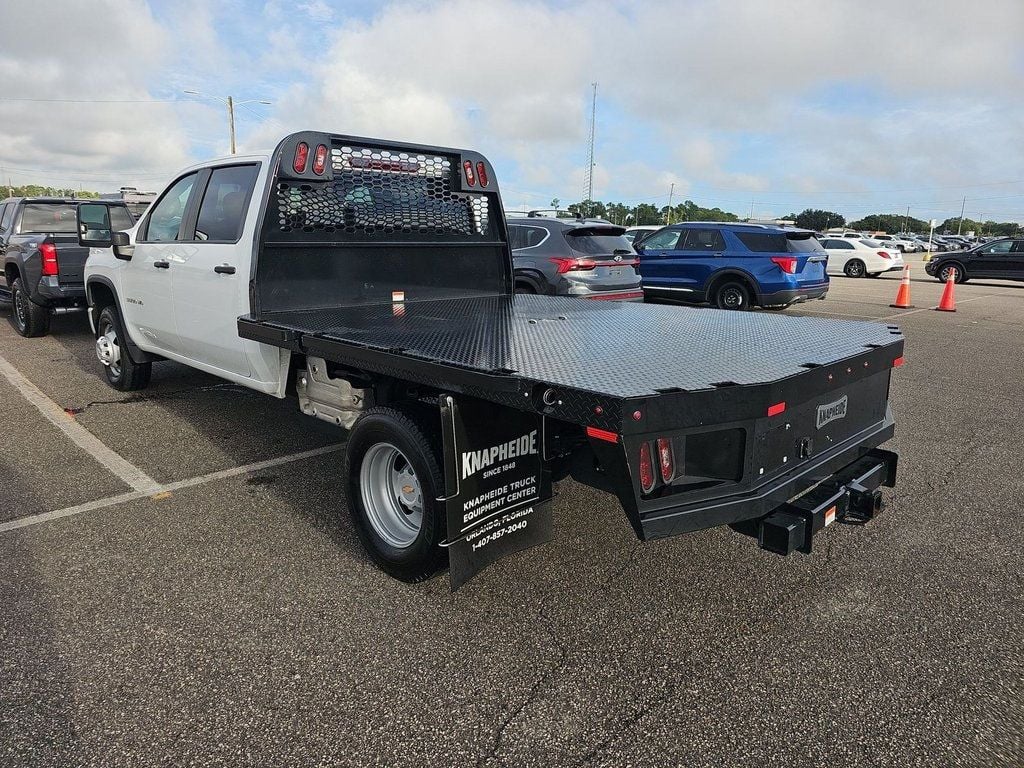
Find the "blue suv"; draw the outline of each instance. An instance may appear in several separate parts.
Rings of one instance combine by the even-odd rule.
[[[825,297],[829,287],[829,279],[826,273],[827,257],[811,231],[769,225],[710,222],[688,222],[666,227],[646,237],[636,250],[640,253],[640,272],[645,299],[712,303],[720,308],[741,310],[756,306],[772,309],[783,309],[791,304]]]

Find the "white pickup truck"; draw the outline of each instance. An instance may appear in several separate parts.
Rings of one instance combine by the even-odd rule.
[[[902,362],[903,339],[896,327],[880,324],[513,294],[513,266],[494,168],[476,152],[305,131],[285,137],[272,154],[223,158],[185,169],[171,181],[130,231],[112,232],[103,202],[79,205],[79,243],[92,247],[84,274],[98,357],[110,385],[123,391],[145,387],[155,362],[173,360],[279,398],[295,394],[302,412],[351,430],[345,457],[349,512],[371,559],[397,578],[418,581],[450,563],[453,588],[497,558],[550,538],[551,478],[561,472],[616,494],[638,536],[646,540],[726,524],[756,536],[762,548],[782,554],[811,550],[811,536],[834,519],[864,522],[880,511],[880,485],[894,485],[896,455],[877,447],[894,433],[888,401],[890,371]]]

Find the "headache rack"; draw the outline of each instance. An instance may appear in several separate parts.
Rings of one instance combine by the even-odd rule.
[[[511,258],[498,190],[490,164],[477,153],[306,131],[285,138],[275,152],[259,242],[256,246],[251,313],[257,320],[275,312],[334,308],[357,305],[508,294],[512,285]]]

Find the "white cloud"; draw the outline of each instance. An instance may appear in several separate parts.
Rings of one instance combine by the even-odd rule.
[[[163,181],[153,173],[175,168],[188,160],[188,143],[172,105],[157,103],[70,103],[55,101],[19,101],[10,99],[59,99],[152,100],[149,85],[167,59],[171,42],[143,3],[94,0],[88,3],[66,2],[39,3],[7,0],[0,29],[0,74],[5,100],[0,101],[0,163],[15,181],[43,181],[57,185],[116,188],[119,182],[150,187]],[[45,169],[48,173],[15,171],[11,168]]]

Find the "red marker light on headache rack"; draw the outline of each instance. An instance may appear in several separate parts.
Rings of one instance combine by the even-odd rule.
[[[786,403],[783,401],[772,405],[768,407],[767,412],[767,416],[770,417],[783,413],[786,409]]]
[[[485,165],[482,161],[476,163],[476,174],[481,188],[487,187],[489,180]]]
[[[475,179],[472,161],[466,160],[463,165],[466,181],[469,186],[475,186]]]
[[[296,147],[293,162],[293,170],[297,173],[304,173],[306,169],[309,155],[309,148],[308,144],[304,142],[300,142]]]
[[[328,151],[326,145],[321,144],[316,147],[312,168],[313,172],[318,175],[323,175],[326,165]]]

